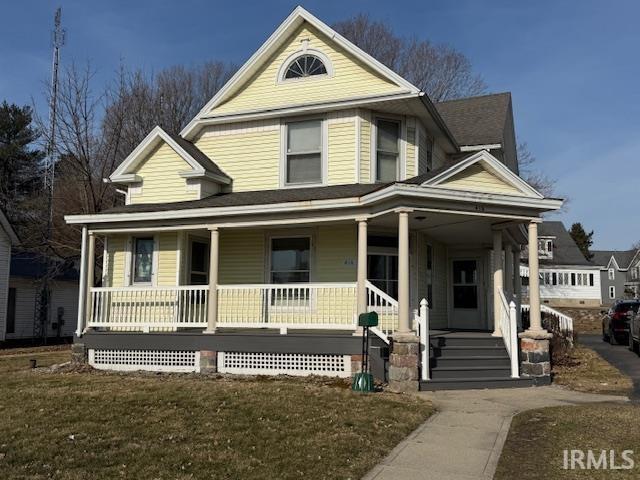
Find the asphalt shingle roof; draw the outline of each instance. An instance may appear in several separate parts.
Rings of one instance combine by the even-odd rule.
[[[623,251],[617,250],[593,250],[592,253],[594,254],[593,261],[596,265],[603,267],[607,266],[612,256],[614,257],[618,265],[621,269],[628,269],[633,258],[636,254],[638,250],[627,250]]]
[[[192,143],[175,134],[168,133],[169,136],[177,143],[197,162],[207,171],[224,177],[230,178],[227,174],[220,169],[218,165]]]
[[[511,93],[501,93],[458,99],[436,103],[436,108],[457,141],[461,145],[482,145],[504,143],[503,134],[511,103]]]

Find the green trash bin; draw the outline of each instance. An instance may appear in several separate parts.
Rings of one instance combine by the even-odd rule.
[[[358,326],[363,327],[362,342],[362,371],[354,375],[352,386],[352,390],[365,393],[374,391],[374,381],[373,376],[369,371],[368,353],[369,343],[369,328],[378,325],[378,315],[376,311],[360,314],[358,320]]]

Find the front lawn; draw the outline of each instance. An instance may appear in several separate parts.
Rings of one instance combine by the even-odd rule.
[[[633,387],[632,379],[604,360],[596,351],[581,345],[577,344],[563,360],[561,365],[553,365],[553,383],[565,386],[573,390],[592,393],[619,395],[629,395]]]
[[[528,411],[514,417],[508,437],[501,456],[495,476],[495,480],[560,479],[635,479],[640,478],[640,405],[605,403],[580,406],[552,407]],[[624,450],[632,450],[636,453],[632,457],[636,466],[630,470],[593,469],[594,463],[591,469],[564,469],[564,449],[571,450],[583,450],[586,456],[590,448],[597,459],[605,449],[608,463],[610,460],[610,451],[614,449],[614,462],[617,467],[625,463],[621,455]],[[587,457],[583,460],[587,468]]]
[[[434,412],[430,404],[413,396],[376,393],[369,395],[353,394],[342,381],[313,379],[236,379],[204,377],[195,375],[111,374],[100,372],[41,373],[28,370],[29,358],[37,358],[39,366],[68,360],[69,352],[56,351],[38,354],[0,355],[0,380],[3,386],[0,401],[0,469],[4,478],[109,479],[116,478],[177,479],[226,478],[232,479],[295,478],[316,479],[359,478],[383,458],[390,450]]]

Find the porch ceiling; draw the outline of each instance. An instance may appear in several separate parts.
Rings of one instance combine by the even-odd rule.
[[[516,242],[524,243],[526,239],[518,232],[519,227],[517,223],[512,223],[506,219],[483,217],[471,215],[413,211],[409,217],[410,230],[420,231],[440,242],[447,245],[474,245],[485,244],[489,246],[492,244],[492,229],[496,227],[506,228]],[[398,215],[393,213],[371,219],[370,228],[397,229]]]

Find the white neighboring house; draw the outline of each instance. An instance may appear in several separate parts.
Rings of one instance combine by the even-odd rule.
[[[596,307],[602,305],[600,268],[592,262],[586,259],[564,226],[561,221],[545,221],[540,225],[538,243],[539,247],[540,283],[540,296],[543,303],[551,306],[566,307]],[[529,274],[525,256],[521,270],[521,277],[523,277],[523,295],[527,296]]]
[[[9,279],[8,309],[5,322],[2,329],[5,340],[27,340],[35,337],[34,325],[36,321],[36,297],[40,291],[42,278],[46,269],[46,265],[44,257],[28,252],[14,251],[11,257],[11,272]],[[49,321],[46,327],[46,335],[48,339],[65,338],[72,338],[77,321],[78,273],[74,266],[61,264],[56,275],[50,282],[51,294],[51,300],[49,312]]]
[[[5,340],[5,322],[7,315],[7,309],[9,293],[9,279],[11,250],[13,245],[17,245],[19,242],[18,236],[10,224],[4,213],[0,209],[0,341]]]

